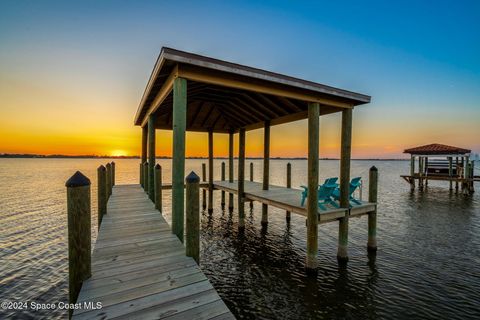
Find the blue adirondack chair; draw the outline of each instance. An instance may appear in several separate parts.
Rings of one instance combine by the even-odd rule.
[[[361,202],[353,197],[353,194],[357,188],[361,186],[361,177],[356,177],[351,180],[349,187],[349,200],[351,207],[353,203],[359,205],[361,204]],[[340,190],[341,189],[337,188],[333,191],[332,195],[333,199],[337,200],[335,201],[340,201]]]
[[[333,178],[329,178],[325,180],[323,185],[319,186],[318,191],[318,198],[319,202],[324,201],[330,199],[331,201],[331,192],[339,185],[335,182],[339,179],[336,177]],[[308,187],[302,185],[303,190],[301,196],[301,206],[303,207],[308,194]],[[322,190],[322,186],[324,187]]]

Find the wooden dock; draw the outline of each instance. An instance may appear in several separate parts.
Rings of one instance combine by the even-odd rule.
[[[114,187],[108,203],[107,212],[103,219],[92,255],[92,276],[83,284],[76,303],[93,302],[101,302],[103,308],[95,310],[79,309],[74,311],[73,319],[235,319],[216,291],[193,259],[185,256],[185,247],[172,232],[171,228],[139,185],[119,185]]]
[[[269,185],[268,190],[263,190],[263,184],[258,182],[250,181],[244,181],[244,189],[245,199],[255,201],[282,209],[307,217],[307,208],[301,205],[301,190],[292,188],[280,187],[282,186]],[[362,201],[362,205],[354,205],[351,209],[337,208],[326,204],[327,210],[318,209],[318,219],[319,223],[324,223],[334,221],[344,217],[349,214],[349,216],[360,216],[376,210],[376,204]],[[238,182],[218,181],[214,181],[213,185],[215,189],[222,190],[230,193],[237,194],[238,190]]]

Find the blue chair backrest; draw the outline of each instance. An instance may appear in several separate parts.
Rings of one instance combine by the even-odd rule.
[[[355,177],[357,178],[353,178],[350,183],[350,190],[349,188],[350,195],[353,194],[353,193],[356,189],[358,187],[361,185],[361,177]]]

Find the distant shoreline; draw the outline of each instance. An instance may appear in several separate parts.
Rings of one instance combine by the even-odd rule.
[[[140,156],[109,156],[105,155],[101,156],[91,155],[49,155],[27,154],[0,154],[0,158],[25,158],[48,159],[140,159]],[[350,160],[371,161],[406,161],[411,159],[391,158],[387,159],[375,158],[361,158],[357,159],[353,158]],[[307,160],[307,157],[273,157],[269,160]],[[209,157],[186,157],[186,159],[203,159],[207,160]],[[246,157],[246,159],[253,160],[262,160],[262,157]],[[319,160],[333,160],[338,161],[340,158],[319,158]],[[173,159],[170,157],[156,157],[156,159]],[[214,157],[214,159],[228,159],[228,157]],[[238,157],[234,157],[234,159],[238,159]]]

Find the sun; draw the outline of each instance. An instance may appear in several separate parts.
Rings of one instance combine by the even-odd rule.
[[[111,156],[117,157],[122,156],[126,156],[127,154],[127,152],[123,150],[114,150],[111,152]]]

